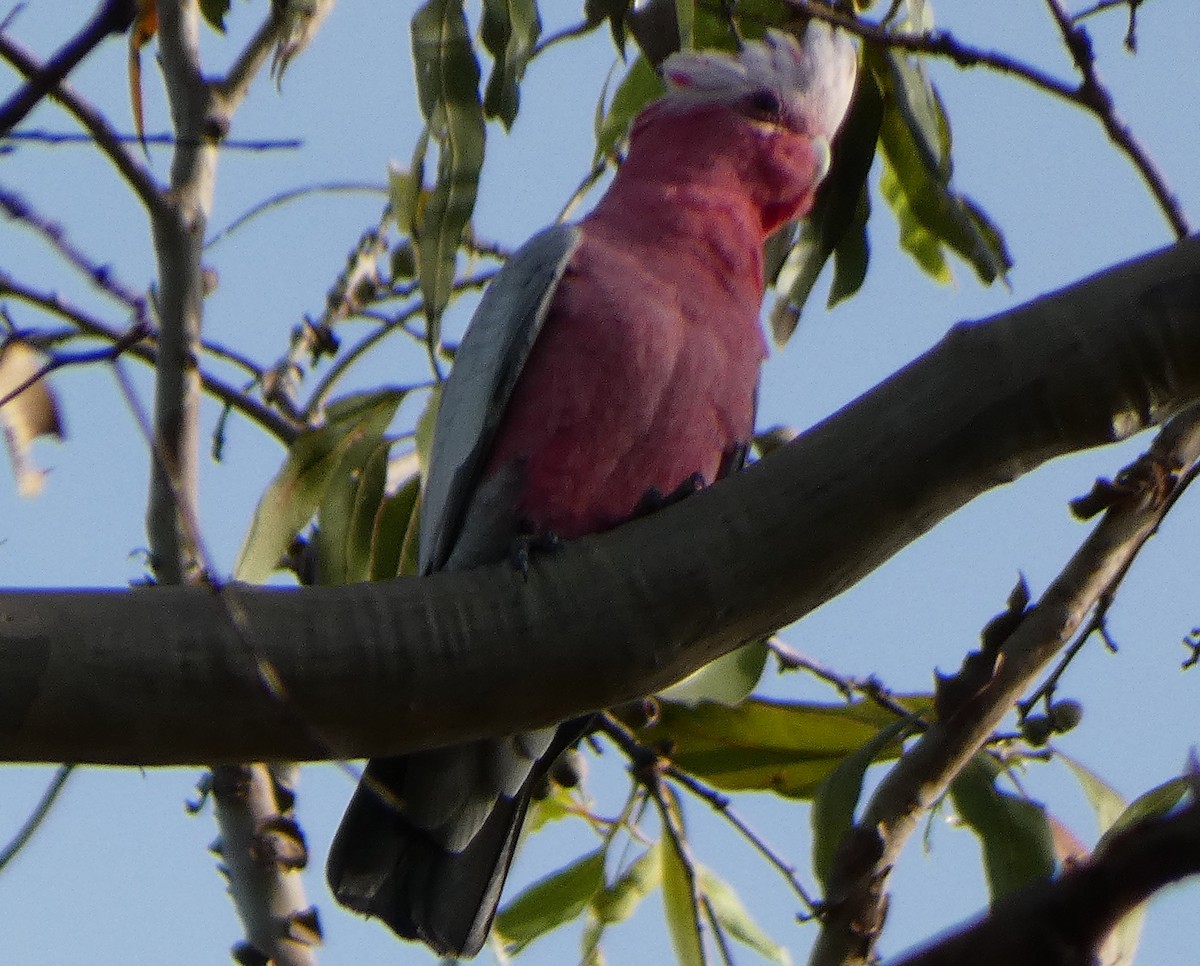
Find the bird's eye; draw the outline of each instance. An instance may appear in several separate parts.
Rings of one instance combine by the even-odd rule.
[[[753,93],[746,100],[748,111],[754,118],[771,121],[777,121],[782,113],[782,105],[779,97],[773,90],[763,88]]]

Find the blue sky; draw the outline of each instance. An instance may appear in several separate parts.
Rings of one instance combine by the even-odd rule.
[[[863,294],[829,314],[814,301],[789,346],[773,354],[764,375],[760,423],[805,426],[828,414],[933,344],[956,321],[989,315],[1171,240],[1169,229],[1131,167],[1115,153],[1095,121],[1008,78],[936,64],[931,68],[955,129],[955,181],[1003,228],[1015,262],[1010,288],[981,289],[961,264],[953,286],[937,287],[896,250],[894,221],[880,202],[872,219],[872,268]],[[185,964],[221,961],[239,929],[206,847],[216,833],[209,814],[189,818],[183,807],[199,774],[193,770],[91,769],[76,775],[41,834],[0,878],[0,960],[7,963],[171,961]],[[1099,475],[1112,475],[1149,443],[1145,435],[1119,447],[1058,461],[975,502],[906,550],[877,574],[783,633],[789,644],[849,674],[877,673],[896,690],[928,689],[934,668],[954,668],[1022,572],[1037,594],[1088,532],[1065,507]],[[264,77],[234,121],[234,138],[303,138],[301,151],[224,155],[218,178],[215,229],[278,190],[333,180],[384,184],[388,161],[407,162],[419,130],[406,29],[412,6],[342,0],[310,51],[290,67],[279,95]],[[1132,796],[1176,774],[1196,737],[1195,695],[1200,678],[1179,673],[1179,638],[1199,622],[1195,497],[1188,496],[1144,553],[1110,614],[1119,655],[1090,645],[1064,685],[1086,707],[1086,721],[1060,744]],[[65,445],[38,445],[38,459],[51,470],[43,496],[21,501],[8,475],[0,473],[0,583],[6,586],[120,586],[140,573],[148,453],[109,373],[99,369],[66,371],[58,380],[69,436]],[[361,195],[307,200],[259,219],[209,253],[221,285],[207,304],[206,333],[265,362],[279,356],[302,313],[315,313],[360,233],[377,219],[382,200]],[[606,31],[550,52],[531,67],[513,134],[492,127],[476,225],[479,235],[514,246],[554,217],[591,162],[594,104],[615,56]],[[1123,51],[1120,14],[1093,20],[1100,69],[1121,110],[1194,217],[1200,217],[1199,16],[1193,0],[1152,0],[1140,9],[1138,56]],[[0,182],[67,227],[73,241],[141,289],[155,270],[144,216],[111,170],[82,147],[23,148],[0,158]],[[890,954],[973,913],[986,904],[974,838],[939,817],[932,820],[929,851],[912,842],[893,883],[892,916],[882,949]],[[327,932],[323,963],[431,962],[429,955],[333,908],[319,872],[351,783],[339,769],[322,765],[305,770],[300,812],[315,859],[307,880]],[[234,419],[223,464],[204,466],[200,517],[218,572],[230,570],[257,498],[283,456],[279,446]],[[687,809],[700,857],[732,881],[768,931],[802,960],[812,932],[791,922],[792,906],[761,865],[695,802]],[[1068,77],[1070,68],[1043,6],[942,1],[937,22],[981,47],[1001,47]],[[55,263],[25,231],[0,222],[0,268],[123,319]],[[113,40],[80,67],[72,81],[122,128],[129,128],[124,46]],[[1148,917],[1142,962],[1168,962],[1182,946],[1197,896],[1195,885],[1159,899]],[[802,869],[807,867],[807,811],[757,796],[743,808]],[[77,6],[30,0],[11,30],[45,56],[76,29]],[[657,900],[612,936],[610,962],[659,962],[667,951]],[[1092,815],[1059,766],[1031,771],[1027,787],[1087,840],[1092,834]],[[51,774],[49,768],[0,769],[0,841],[19,825]],[[587,840],[561,831],[532,840],[517,862],[510,887],[541,876]],[[214,72],[230,59],[266,9],[262,1],[232,5],[229,38],[205,34],[205,55]],[[396,343],[358,374],[363,386],[413,379],[422,364]],[[147,130],[166,129],[166,108],[151,46],[143,55]],[[531,963],[571,962],[577,946],[570,935],[537,943],[524,956]],[[833,695],[793,676],[767,685],[772,694],[833,699]],[[611,804],[621,781],[612,755],[593,771],[602,800]],[[68,118],[44,104],[26,126],[71,131]],[[548,27],[573,20],[576,4],[545,4]],[[23,306],[8,305],[19,325],[40,321]],[[165,179],[169,156],[153,150],[154,172]],[[151,380],[140,372],[138,390],[149,401]],[[209,432],[219,411],[210,402],[204,411]]]

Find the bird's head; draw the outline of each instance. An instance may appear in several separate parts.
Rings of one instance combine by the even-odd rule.
[[[848,109],[855,85],[858,57],[850,37],[823,22],[812,19],[800,39],[781,31],[769,30],[761,41],[748,41],[736,55],[714,52],[672,54],[663,64],[663,76],[668,88],[663,104],[682,108],[715,104],[725,105],[763,123],[782,125],[797,134],[829,141],[834,137]]]

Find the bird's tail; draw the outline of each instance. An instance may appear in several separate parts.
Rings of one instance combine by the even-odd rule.
[[[562,750],[579,739],[586,725],[579,720],[552,729],[370,761],[331,845],[326,876],[337,901],[365,915],[379,917],[402,938],[422,941],[443,956],[474,957],[487,938],[532,792]]]

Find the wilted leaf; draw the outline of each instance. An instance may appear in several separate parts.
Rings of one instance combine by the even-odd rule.
[[[404,394],[400,391],[387,390],[350,397],[329,408],[326,425],[320,429],[304,433],[292,444],[283,466],[260,500],[234,570],[234,578],[250,583],[261,583],[278,565],[281,557],[293,539],[311,520],[338,468],[352,452],[361,453],[360,460],[377,447]]]
[[[529,59],[535,49],[541,26],[535,0],[484,0],[480,31],[485,47],[495,60],[487,85],[483,103],[485,116],[498,118],[510,129],[518,111],[520,97],[519,86]]]
[[[708,703],[691,708],[664,702],[657,722],[638,731],[640,740],[652,747],[666,749],[677,766],[725,790],[767,790],[792,798],[811,798],[821,782],[839,762],[896,720],[893,715],[871,702],[862,701],[851,704],[826,704],[750,699],[734,708]],[[901,700],[918,714],[930,706],[928,695]],[[899,744],[887,746],[880,758],[895,758],[899,751]]]
[[[1044,808],[1031,800],[1002,791],[996,787],[995,780],[1000,773],[1000,766],[990,754],[978,753],[951,784],[950,794],[959,817],[980,837],[990,895],[994,901],[1023,886],[1052,876],[1056,867],[1053,839]]]
[[[750,695],[761,678],[769,650],[765,641],[758,641],[743,646],[711,662],[658,694],[666,700],[694,707],[698,703],[708,701],[730,706],[738,705]]]
[[[733,888],[709,869],[702,866],[696,871],[701,894],[707,898],[716,920],[728,935],[756,952],[765,959],[786,966],[791,963],[791,957],[786,948],[774,942],[758,925],[743,904]]]
[[[594,163],[612,154],[618,143],[626,134],[632,121],[643,108],[663,93],[662,81],[646,59],[640,55],[634,62],[616,89],[611,102],[596,130],[596,147]]]
[[[437,182],[425,205],[416,241],[420,282],[429,324],[429,345],[436,346],[440,339],[440,318],[451,296],[461,236],[473,213],[485,148],[485,124],[479,90],[480,71],[460,0],[428,0],[412,18],[411,33],[418,97],[431,137],[439,146]]]
[[[144,125],[140,62],[140,50],[156,34],[158,27],[157,0],[137,0],[137,11],[129,34],[128,70],[130,90],[131,106],[135,132],[144,152],[146,148],[144,133]]]
[[[843,758],[821,783],[814,797],[810,818],[813,834],[812,861],[814,871],[821,884],[828,886],[836,852],[847,830],[852,826],[866,771],[893,743],[903,739],[910,726],[904,720],[898,720],[880,730],[855,751]]]
[[[578,918],[604,884],[605,848],[600,848],[584,856],[562,869],[538,881],[525,890],[500,911],[495,920],[495,927],[510,952],[515,953],[546,933]]]
[[[44,472],[36,467],[31,459],[29,450],[35,439],[51,436],[62,439],[64,435],[57,400],[47,380],[43,377],[30,382],[43,368],[45,360],[39,351],[26,341],[13,338],[0,345],[0,419],[19,494],[26,497],[36,496],[41,490],[44,482]]]

